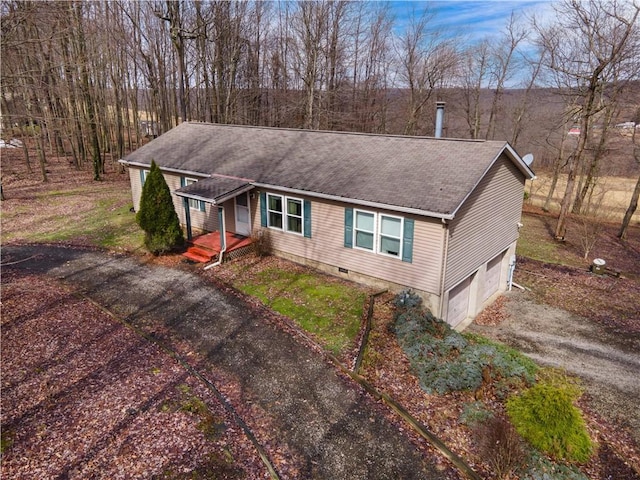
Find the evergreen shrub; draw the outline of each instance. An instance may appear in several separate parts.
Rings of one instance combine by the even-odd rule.
[[[576,467],[554,462],[535,451],[532,451],[526,463],[527,465],[520,477],[523,480],[588,480],[588,477],[581,473]]]
[[[405,292],[396,297],[395,303],[397,307],[393,324],[391,328],[409,359],[423,389],[429,393],[445,394],[451,391],[476,390],[482,386],[484,381],[500,382],[509,388],[525,385],[531,385],[535,379],[535,364],[516,351],[477,336],[465,336],[454,330],[445,322],[436,318],[428,311],[421,308],[421,302],[414,300],[412,295]]]
[[[169,188],[158,166],[152,161],[151,168],[143,185],[139,210],[136,216],[136,221],[145,233],[144,243],[148,250],[155,255],[160,255],[174,250],[184,245],[184,236],[174,206]]]
[[[580,411],[573,403],[576,398],[575,389],[554,385],[544,382],[540,382],[521,394],[510,397],[506,404],[507,412],[518,433],[535,448],[556,458],[570,461],[585,462],[591,457],[593,447]]]

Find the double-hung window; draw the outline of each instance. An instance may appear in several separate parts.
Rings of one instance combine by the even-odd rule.
[[[267,212],[268,226],[272,228],[283,229],[283,197],[279,195],[269,194],[267,196]]]
[[[360,249],[387,256],[398,258],[406,262],[412,262],[413,248],[414,220],[398,216],[389,215],[376,212],[371,212],[349,208],[345,208],[345,247]]]
[[[286,197],[287,222],[286,225],[287,225],[286,230],[293,233],[302,234],[303,232],[303,204],[302,200],[294,198],[290,198]]]
[[[401,257],[403,228],[403,218],[399,217],[389,216],[380,214],[379,229],[379,253],[396,257]]]
[[[262,226],[281,230],[311,238],[311,205],[310,201],[292,197],[276,194],[264,192],[260,194]]]
[[[354,243],[355,247],[373,251],[375,246],[375,214],[373,213],[356,210],[355,213],[355,226],[354,231],[355,241]]]

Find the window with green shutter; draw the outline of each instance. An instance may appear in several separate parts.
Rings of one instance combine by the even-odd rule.
[[[344,247],[364,250],[383,255],[398,258],[405,262],[411,263],[413,254],[414,220],[396,216],[350,208],[345,208],[344,237]]]

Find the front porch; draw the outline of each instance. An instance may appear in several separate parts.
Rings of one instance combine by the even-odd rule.
[[[190,260],[201,263],[208,263],[218,258],[222,249],[220,231],[215,231],[194,237],[188,244],[187,251],[182,255]],[[225,232],[225,245],[226,243],[225,256],[233,252],[238,252],[251,244],[251,238],[230,232]]]

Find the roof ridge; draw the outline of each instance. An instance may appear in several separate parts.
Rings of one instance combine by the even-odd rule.
[[[449,141],[475,143],[484,143],[495,142],[504,144],[508,142],[501,140],[472,139],[445,137],[440,138],[428,136],[409,135],[397,134],[386,134],[366,132],[345,131],[325,130],[318,130],[287,127],[262,126],[254,125],[225,124],[209,122],[187,121],[181,124],[188,124],[202,126],[211,126],[250,129],[271,130],[280,131],[288,131],[300,133],[306,132],[313,133],[335,134],[361,136],[410,139],[428,140]]]

